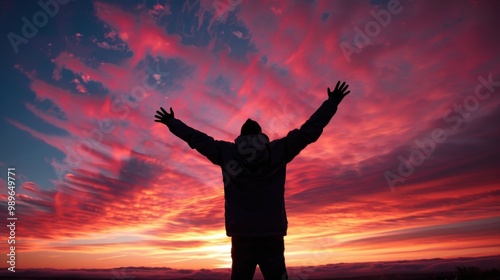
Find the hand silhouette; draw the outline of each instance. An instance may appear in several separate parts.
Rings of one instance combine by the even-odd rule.
[[[339,88],[340,81],[337,82],[334,92],[333,90],[332,92],[328,86],[328,96],[338,104],[342,101],[345,96],[350,93],[350,91],[344,92],[347,90],[348,86],[345,82],[342,83]]]
[[[161,111],[156,111],[157,115],[155,115],[155,118],[158,118],[153,121],[158,122],[160,122],[164,124],[166,124],[168,120],[174,118],[174,113],[172,109],[172,107],[170,107],[170,114],[165,111],[162,107],[160,107]]]

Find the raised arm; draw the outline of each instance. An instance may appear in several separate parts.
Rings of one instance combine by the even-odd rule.
[[[291,160],[296,156],[308,145],[318,140],[324,129],[336,112],[338,106],[345,96],[351,92],[347,90],[348,86],[344,81],[341,85],[339,80],[333,92],[328,88],[327,90],[328,94],[328,98],[299,129],[295,129],[289,132],[286,137],[283,138],[277,141],[284,141],[285,149],[285,159],[288,164]]]
[[[159,122],[165,124],[173,134],[188,143],[189,146],[208,158],[211,162],[217,165],[221,165],[221,161],[219,149],[219,143],[211,137],[206,134],[199,131],[190,127],[184,123],[180,120],[175,118],[172,108],[170,108],[170,113],[167,113],[161,106],[160,108],[161,111],[156,111],[157,115],[155,115],[155,122]]]

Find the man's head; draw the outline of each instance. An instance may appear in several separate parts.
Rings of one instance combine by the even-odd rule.
[[[246,135],[253,134],[257,134],[262,132],[262,130],[260,126],[256,121],[252,120],[249,118],[242,126],[240,135]]]

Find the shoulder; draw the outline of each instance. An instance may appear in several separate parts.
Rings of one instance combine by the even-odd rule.
[[[235,145],[235,143],[223,140],[215,140],[216,144],[220,146],[220,147],[231,148],[229,147],[234,147]]]

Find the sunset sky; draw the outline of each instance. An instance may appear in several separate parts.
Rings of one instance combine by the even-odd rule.
[[[315,266],[329,263],[488,256],[500,253],[500,70],[499,1],[381,1],[262,1],[240,0],[174,1],[68,1],[42,0],[46,7],[34,1],[0,1],[1,82],[0,123],[2,142],[0,149],[0,220],[7,222],[7,167],[16,168],[16,240],[17,268],[108,268],[126,266],[151,266],[194,269],[231,267],[230,240],[224,230],[224,197],[221,170],[174,135],[163,125],[153,121],[156,109],[172,107],[176,118],[216,139],[234,141],[247,117],[258,121],[270,139],[277,139],[303,124],[327,97],[327,87],[333,88],[338,80],[347,81],[351,90],[318,141],[307,147],[287,166],[286,203],[289,224],[285,255],[287,266]],[[2,267],[6,267],[7,238],[0,244]],[[2,236],[9,236],[3,225]]]

